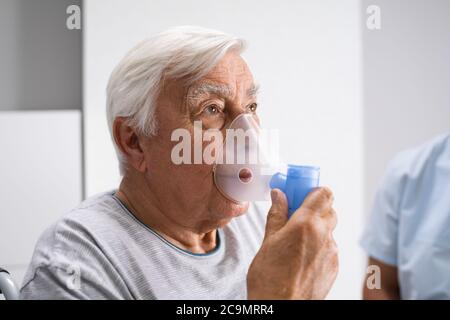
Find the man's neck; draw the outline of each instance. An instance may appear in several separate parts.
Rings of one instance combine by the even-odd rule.
[[[215,228],[204,232],[196,230],[195,226],[182,226],[165,213],[163,208],[157,205],[161,202],[155,199],[143,177],[129,176],[125,175],[123,178],[119,188],[115,195],[132,213],[137,219],[150,228],[154,230],[168,241],[176,246],[193,253],[206,253],[211,251],[216,247],[217,231]],[[177,214],[184,215],[183,211]]]

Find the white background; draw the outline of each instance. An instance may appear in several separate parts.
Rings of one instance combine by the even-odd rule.
[[[0,212],[0,266],[11,273],[16,283],[20,285],[33,251],[35,244],[42,232],[54,222],[58,216],[68,211],[79,203],[82,199],[81,158],[81,141],[80,126],[81,114],[79,110],[55,110],[51,111],[0,111],[0,146],[1,154],[0,179],[0,199],[1,203]]]

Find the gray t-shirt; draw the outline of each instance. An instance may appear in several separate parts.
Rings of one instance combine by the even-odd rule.
[[[214,250],[205,254],[193,254],[175,246],[167,241],[156,232],[143,224],[114,196],[114,190],[90,198],[65,215],[42,235],[37,244],[20,292],[20,299],[247,299],[246,276],[249,265],[260,247],[263,238],[267,212],[265,208],[251,204],[248,212],[243,216],[233,219],[228,225],[218,230],[218,243]]]

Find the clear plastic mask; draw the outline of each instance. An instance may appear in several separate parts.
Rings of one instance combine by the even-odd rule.
[[[270,200],[270,181],[273,175],[282,167],[278,161],[277,146],[278,136],[273,137],[273,132],[269,131],[262,131],[256,118],[253,114],[242,114],[235,118],[226,130],[225,138],[223,144],[223,152],[219,152],[216,161],[214,169],[214,178],[215,184],[219,191],[227,198],[235,202],[258,201]]]

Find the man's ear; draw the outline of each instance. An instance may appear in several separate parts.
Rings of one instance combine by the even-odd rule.
[[[146,169],[146,165],[145,160],[144,153],[139,141],[139,136],[137,131],[134,127],[129,124],[129,119],[126,117],[116,117],[113,123],[113,136],[116,144],[119,149],[125,158],[128,166],[131,166],[138,171],[143,173]]]

